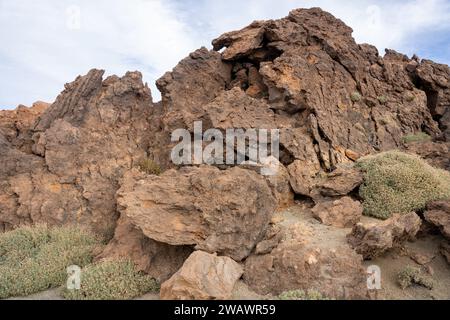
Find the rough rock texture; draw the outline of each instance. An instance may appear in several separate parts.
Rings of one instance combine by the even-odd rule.
[[[314,216],[325,225],[338,227],[343,228],[348,228],[352,227],[359,222],[362,216],[363,212],[363,208],[362,204],[358,201],[356,201],[349,197],[344,197],[340,199],[331,200],[327,200],[319,202],[312,210]]]
[[[245,283],[259,294],[270,294],[277,295],[289,290],[317,290],[328,298],[343,299],[365,299],[367,292],[365,271],[362,265],[362,257],[354,252],[348,245],[329,247],[321,240],[321,235],[313,232],[303,225],[294,225],[287,230],[284,239],[277,247],[267,254],[261,255],[253,255],[245,261],[244,279]]]
[[[372,224],[357,224],[348,236],[348,242],[359,254],[363,255],[364,259],[369,260],[378,257],[390,249],[401,244],[402,242],[406,241],[413,240],[420,229],[422,222],[419,216],[415,212],[404,215],[397,215],[385,221]]]
[[[149,129],[148,120],[152,107],[150,91],[142,82],[141,74],[137,72],[127,74],[121,78],[114,76],[102,81],[103,71],[93,70],[69,84],[56,100],[40,117],[36,122],[33,129],[33,156],[15,149],[12,144],[3,144],[0,156],[2,163],[5,163],[0,174],[2,180],[0,190],[1,206],[6,207],[1,214],[0,223],[16,226],[23,223],[44,222],[51,224],[77,223],[87,226],[108,239],[112,236],[118,215],[116,208],[115,194],[118,187],[118,181],[125,171],[129,170],[135,162],[146,156],[148,144],[146,133]]]
[[[31,108],[21,105],[14,110],[6,110],[0,111],[0,132],[5,136],[6,140],[10,142],[14,148],[16,148],[26,153],[32,153],[32,131],[36,120],[49,106],[49,104],[44,102],[35,102]]]
[[[335,170],[331,173],[327,175],[325,179],[317,183],[316,187],[317,191],[321,196],[332,197],[339,196],[343,196],[347,195],[359,187],[363,183],[364,179],[363,174],[358,170],[352,167],[344,166],[340,166]]]
[[[418,88],[419,88],[425,91],[427,96],[427,103],[433,117],[439,120],[440,127],[443,133],[444,138],[450,143],[450,69],[447,65],[435,63],[429,60],[423,60],[417,66],[413,72],[413,78]]]
[[[425,220],[437,227],[438,227],[441,232],[443,236],[450,240],[450,201],[438,201],[432,203],[427,206],[427,210],[424,214]]]
[[[227,257],[220,257],[200,251],[196,251],[188,258],[181,269],[170,279],[161,285],[161,299],[166,300],[223,300],[230,299],[236,282],[241,278],[243,271],[242,267],[238,263]]]
[[[186,246],[173,246],[155,241],[146,237],[140,230],[129,222],[126,217],[121,217],[118,222],[114,237],[96,260],[111,259],[129,259],[134,262],[138,270],[146,273],[161,282],[166,281],[181,268],[184,262],[194,250],[190,247]]]
[[[173,245],[196,245],[196,249],[228,256],[239,262],[247,257],[256,245],[264,236],[276,207],[276,201],[263,177],[252,171],[242,169],[237,167],[224,171],[212,167],[205,166],[198,168],[184,168],[179,171],[169,170],[159,177],[153,176],[143,177],[132,172],[125,178],[126,183],[118,194],[118,201],[122,214],[128,218],[132,224],[140,228],[147,237],[157,241]]]
[[[447,170],[450,170],[450,143],[438,142],[434,142],[428,141],[426,142],[421,142],[411,143],[406,146],[406,151],[420,156],[426,160],[430,165]]]
[[[449,265],[450,263],[450,243],[446,242],[442,243],[440,250],[441,253],[444,257],[448,263]]]

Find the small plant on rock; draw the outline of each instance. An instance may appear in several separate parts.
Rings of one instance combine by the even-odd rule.
[[[279,300],[302,300],[306,301],[313,300],[329,300],[329,299],[323,296],[320,292],[313,290],[304,291],[302,290],[294,290],[292,291],[288,291],[283,293],[278,296]]]
[[[92,252],[100,243],[91,233],[76,227],[50,228],[44,225],[30,227],[22,227],[12,231],[0,234],[0,299],[17,296],[26,296],[63,285],[67,278],[67,267],[73,265],[84,266],[91,263],[93,257]]]
[[[446,171],[434,168],[418,156],[406,154],[398,151],[391,151],[372,156],[364,157],[358,161],[357,166],[364,173],[365,181],[360,190],[360,195],[364,201],[364,213],[369,216],[381,219],[388,219],[395,213],[403,214],[424,209],[429,202],[439,200],[450,199],[450,173]]]
[[[383,105],[387,103],[387,99],[388,100],[386,96],[382,95],[384,96],[378,96],[377,99],[379,102],[379,103]]]
[[[433,279],[423,274],[423,272],[418,268],[407,266],[405,269],[398,273],[397,278],[398,283],[400,287],[404,290],[414,285],[422,286],[430,290],[432,290],[434,286],[434,282]]]
[[[350,97],[352,101],[353,102],[355,103],[361,101],[362,97],[360,93],[358,92],[353,92]]]
[[[143,295],[149,292],[155,292],[159,291],[159,285],[154,279],[149,276],[136,271],[135,266],[131,261],[125,260],[114,261],[110,260],[90,265],[83,269],[81,275],[81,290],[73,290],[65,289],[62,293],[65,299],[74,300],[129,300]]]
[[[403,137],[403,139],[402,139],[404,143],[409,143],[420,142],[431,141],[432,139],[433,138],[429,135],[423,132],[420,132],[420,133],[408,135]]]
[[[162,169],[159,164],[158,164],[154,161],[148,158],[141,160],[138,164],[139,169],[144,172],[150,175],[158,175],[158,176],[162,174]]]

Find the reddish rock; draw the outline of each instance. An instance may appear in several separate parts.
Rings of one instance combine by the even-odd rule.
[[[364,259],[369,260],[380,256],[387,251],[397,246],[406,241],[413,240],[418,232],[422,223],[421,219],[415,212],[404,215],[396,215],[388,220],[377,223],[369,224],[357,224],[354,228],[351,234],[348,235],[348,242],[359,254],[363,255]]]
[[[263,177],[252,171],[242,169],[238,167],[224,171],[212,167],[204,166],[199,168],[184,168],[180,171],[172,170],[166,172],[159,177],[153,176],[142,177],[133,172],[126,175],[124,184],[118,194],[118,203],[122,214],[126,216],[132,224],[140,228],[146,236],[156,241],[176,246],[183,245],[195,245],[198,250],[229,256],[238,261],[245,259],[264,236],[276,208],[277,202]]]
[[[348,228],[352,227],[359,222],[362,216],[363,212],[363,208],[362,204],[358,201],[356,201],[349,197],[345,197],[338,199],[324,200],[319,202],[312,210],[314,216],[325,225],[337,227],[342,228]]]
[[[439,228],[444,237],[450,240],[450,201],[437,201],[432,203],[427,206],[427,210],[424,214],[425,220],[435,226]]]
[[[200,251],[196,251],[188,258],[180,270],[171,278],[161,285],[161,299],[166,300],[223,300],[230,299],[236,282],[241,278],[243,271],[242,267],[238,263],[227,257],[220,257]]]
[[[268,294],[277,295],[290,290],[317,290],[327,297],[337,299],[365,299],[367,294],[367,278],[362,262],[362,257],[354,252],[348,245],[340,245],[330,246],[320,237],[324,236],[313,232],[300,223],[291,227],[287,230],[283,241],[268,254],[251,256],[245,261],[244,281],[250,288],[259,294],[264,295]]]

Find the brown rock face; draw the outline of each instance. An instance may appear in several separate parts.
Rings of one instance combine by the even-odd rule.
[[[392,218],[382,222],[367,225],[361,224],[357,224],[354,228],[351,234],[348,235],[348,242],[359,254],[363,255],[364,259],[370,260],[379,256],[386,252],[388,250],[408,240],[413,240],[420,229],[422,222],[419,216],[415,213],[410,213],[406,215],[397,215]]]
[[[2,132],[7,140],[11,143],[13,147],[30,154],[32,146],[32,132],[34,124],[37,119],[49,106],[49,104],[42,102],[35,102],[31,108],[28,108],[22,105],[11,111],[8,110],[0,111],[0,132]]]
[[[291,149],[290,173],[293,177],[293,188],[298,194],[307,195],[311,180],[321,169],[316,167],[319,160],[323,169],[329,170],[337,164],[357,160],[359,156],[378,150],[386,150],[400,146],[402,135],[419,131],[423,128],[431,134],[440,134],[438,124],[434,121],[427,104],[427,95],[416,87],[415,76],[406,70],[411,60],[390,50],[383,59],[374,47],[367,45],[357,45],[351,36],[352,30],[329,14],[316,8],[308,10],[293,10],[288,17],[280,20],[254,23],[244,29],[225,34],[213,41],[214,49],[219,50],[225,47],[222,58],[233,66],[256,67],[266,88],[264,100],[277,115],[287,115],[291,117],[290,125],[293,129],[304,128],[304,137],[298,146],[289,138],[281,143],[287,150]],[[239,71],[232,76],[243,80],[238,82],[238,86],[250,86]],[[308,159],[302,166],[291,163],[304,157]]]
[[[242,267],[238,263],[227,257],[220,257],[200,251],[196,251],[188,258],[181,269],[170,279],[166,282],[162,284],[160,296],[164,300],[223,300],[230,299],[236,282],[241,278],[243,271]]]
[[[450,201],[438,201],[432,203],[428,205],[427,210],[424,215],[426,221],[430,223],[439,228],[444,237],[450,240]]]
[[[360,171],[352,167],[340,166],[336,170],[329,174],[327,176],[324,180],[317,183],[316,188],[320,195],[328,197],[343,196],[347,195],[357,188],[362,184],[364,180],[363,175]]]
[[[40,117],[32,129],[34,142],[32,148],[35,155],[29,155],[14,148],[14,144],[5,144],[0,155],[2,163],[9,163],[0,174],[2,179],[1,194],[3,210],[0,222],[15,226],[24,223],[32,223],[45,222],[51,224],[62,224],[73,223],[85,225],[107,238],[112,236],[118,215],[116,208],[115,194],[118,187],[118,181],[126,170],[130,169],[135,161],[145,156],[147,148],[146,135],[149,127],[147,119],[152,109],[150,91],[142,82],[140,72],[128,73],[122,78],[114,76],[102,81],[103,71],[92,70],[86,76],[77,78],[74,82],[66,85],[66,89],[57,99]]]
[[[333,247],[326,246],[320,235],[305,229],[303,225],[295,225],[286,232],[285,239],[274,249],[270,253],[262,255],[253,255],[247,259],[245,263],[244,280],[247,285],[261,295],[270,294],[277,295],[290,290],[317,290],[329,298],[342,299],[365,299],[367,291],[365,270],[362,265],[362,258],[346,245]]]
[[[172,245],[195,245],[198,250],[229,256],[239,262],[247,257],[264,235],[277,205],[276,201],[263,177],[252,171],[236,168],[224,171],[211,167],[205,166],[198,168],[184,168],[179,171],[173,170],[168,171],[159,177],[155,176],[128,178],[129,182],[118,192],[118,203],[122,212],[130,221],[134,225],[140,228],[146,236],[154,240]]]
[[[352,227],[359,222],[362,216],[363,212],[363,208],[362,204],[358,201],[356,201],[349,197],[344,197],[340,199],[331,200],[327,200],[319,202],[312,210],[314,216],[325,225],[338,227],[343,228],[348,228]]]

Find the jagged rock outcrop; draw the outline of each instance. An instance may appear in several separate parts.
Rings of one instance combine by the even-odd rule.
[[[243,271],[242,267],[238,263],[227,257],[221,257],[200,251],[196,251],[188,258],[181,269],[170,279],[162,284],[160,296],[164,300],[223,300],[230,299],[236,282],[241,278]]]
[[[431,203],[427,206],[427,210],[424,214],[425,220],[433,225],[438,228],[441,232],[443,236],[450,240],[450,201],[438,201]]]
[[[4,136],[12,145],[13,147],[18,149],[23,152],[31,154],[32,144],[33,144],[32,137],[32,130],[37,119],[49,106],[49,104],[44,102],[35,102],[32,107],[28,108],[22,105],[18,106],[15,110],[6,110],[0,111],[0,131]]]
[[[126,170],[131,169],[134,163],[147,156],[148,138],[146,134],[149,128],[148,120],[152,107],[150,91],[142,82],[141,73],[131,72],[122,77],[112,76],[103,81],[103,70],[93,70],[69,84],[56,100],[37,120],[32,130],[33,136],[32,155],[9,149],[0,153],[3,163],[11,163],[12,168],[6,167],[2,175],[3,203],[9,203],[8,209],[1,211],[4,216],[0,222],[13,225],[43,222],[51,224],[62,224],[73,223],[85,225],[106,238],[110,238],[114,231],[118,214],[116,207],[115,194],[118,187],[118,181]],[[15,163],[25,163],[26,168]]]
[[[405,215],[397,215],[385,221],[371,224],[357,224],[348,236],[348,242],[359,254],[363,255],[364,259],[370,260],[379,256],[396,246],[401,245],[404,241],[414,240],[421,227],[422,221],[416,213],[413,212]]]
[[[340,245],[330,246],[321,238],[326,235],[317,233],[302,224],[290,226],[285,232],[284,239],[277,247],[266,254],[255,254],[246,259],[243,279],[247,285],[258,293],[264,295],[268,294],[277,295],[289,290],[316,290],[328,298],[341,299],[365,299],[367,292],[366,282],[367,278],[362,262],[362,257],[355,252],[347,245]]]
[[[263,177],[252,171],[242,169],[237,167],[223,171],[213,167],[203,166],[168,171],[159,177],[155,176],[148,176],[144,177],[139,173],[132,171],[126,175],[124,184],[118,194],[118,204],[122,214],[134,225],[140,228],[144,235],[156,241],[176,246],[183,245],[195,245],[196,249],[228,256],[238,261],[245,259],[264,236],[276,208],[277,202]]]
[[[264,99],[277,114],[290,116],[293,129],[304,128],[302,146],[289,153],[291,157],[289,165],[294,190],[300,194],[308,196],[315,176],[323,169],[330,170],[337,164],[356,160],[359,156],[378,150],[392,149],[401,145],[401,137],[406,134],[424,130],[433,135],[439,135],[440,131],[429,110],[425,92],[416,88],[414,75],[409,73],[406,68],[412,60],[393,51],[388,51],[384,58],[380,57],[374,46],[356,44],[351,36],[352,30],[339,20],[318,8],[307,10],[293,10],[286,19],[254,23],[242,30],[225,34],[212,42],[216,51],[225,47],[222,57],[225,61],[237,65],[256,66],[267,89]],[[285,149],[292,149],[293,142],[282,138],[282,144]],[[302,159],[302,164],[295,162]],[[232,76],[239,77],[240,73]]]

